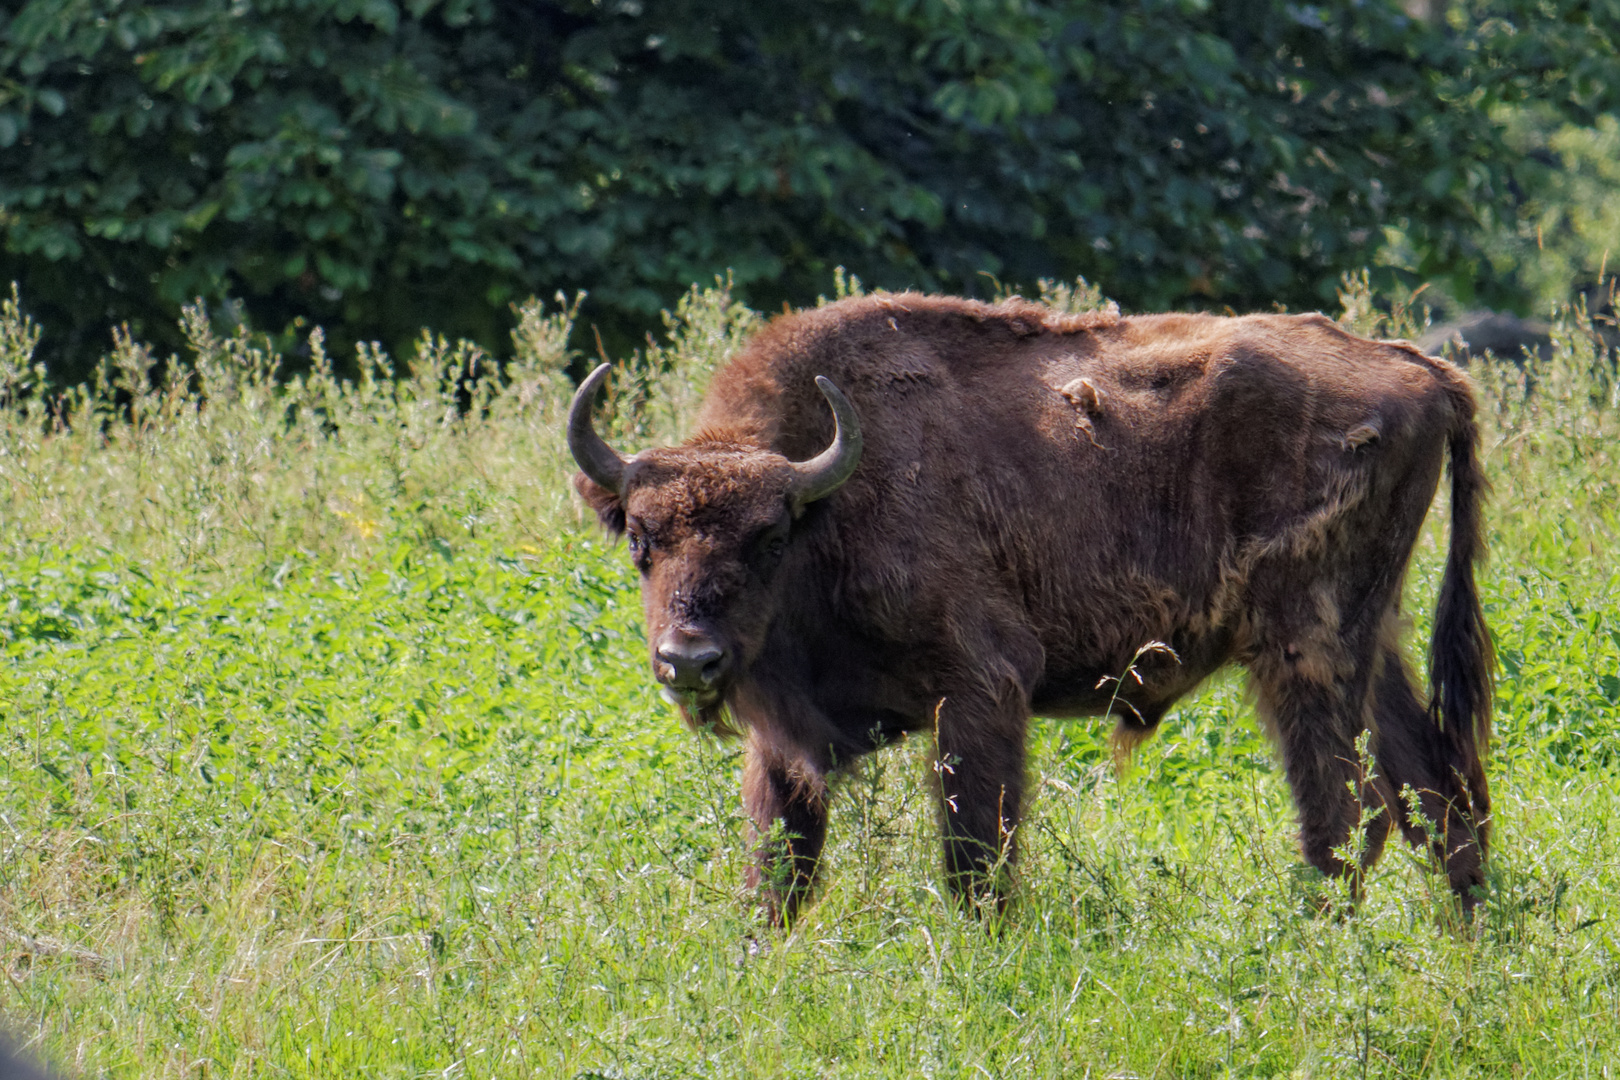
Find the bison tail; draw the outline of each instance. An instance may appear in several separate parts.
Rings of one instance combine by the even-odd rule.
[[[1452,517],[1450,543],[1435,616],[1430,653],[1431,711],[1468,785],[1477,813],[1486,813],[1488,805],[1482,759],[1490,741],[1495,652],[1479,599],[1473,568],[1486,555],[1482,527],[1482,505],[1489,486],[1479,463],[1479,440],[1473,394],[1459,375],[1450,388],[1454,406],[1452,426],[1448,438]]]

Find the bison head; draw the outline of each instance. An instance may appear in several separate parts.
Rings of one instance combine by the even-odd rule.
[[[721,709],[729,691],[758,656],[779,605],[779,570],[790,553],[794,526],[806,506],[834,492],[854,472],[863,450],[858,418],[844,395],[825,377],[815,380],[835,415],[833,443],[812,459],[799,463],[754,444],[701,435],[682,446],[649,450],[625,459],[595,433],[589,408],[610,367],[603,364],[588,377],[574,396],[568,420],[568,445],[581,470],[575,485],[609,532],[625,535],[640,579],[653,672],[690,723],[723,728]]]

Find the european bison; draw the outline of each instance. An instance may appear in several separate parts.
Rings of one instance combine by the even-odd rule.
[[[1547,361],[1553,354],[1552,327],[1543,321],[1522,319],[1511,314],[1486,311],[1468,312],[1455,320],[1431,327],[1415,342],[1420,349],[1466,365],[1490,352],[1500,360],[1522,365],[1528,355]]]
[[[1126,747],[1149,735],[1172,704],[1228,660],[1246,666],[1267,729],[1279,746],[1299,815],[1304,858],[1325,873],[1355,877],[1378,857],[1392,821],[1416,844],[1432,844],[1465,905],[1482,883],[1490,802],[1480,754],[1488,738],[1494,657],[1474,584],[1483,490],[1471,387],[1457,369],[1404,343],[1360,340],[1323,316],[1067,315],[1016,298],[999,304],[893,293],[852,299],[775,319],[713,380],[693,439],[623,458],[594,433],[589,406],[608,369],[599,367],[577,391],[567,425],[578,490],[611,534],[624,534],[639,572],[653,669],[690,723],[747,739],[743,797],[760,845],[751,875],[775,920],[789,919],[812,887],[828,821],[828,776],[904,732],[933,730],[947,877],[957,895],[1002,897],[1025,790],[1028,718],[1113,714]],[[1449,449],[1453,524],[1430,652],[1433,696],[1426,704],[1399,646],[1403,576]],[[1339,859],[1364,804],[1379,810],[1358,867]],[[1354,743],[1370,729],[1377,778],[1363,778]],[[1400,796],[1409,785],[1440,835],[1431,837]]]

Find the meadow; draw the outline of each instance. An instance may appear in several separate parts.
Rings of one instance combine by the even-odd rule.
[[[1220,678],[1175,711],[1127,771],[1114,768],[1101,722],[1037,723],[1018,900],[998,927],[956,913],[942,897],[925,740],[904,742],[839,784],[823,895],[788,934],[764,929],[740,885],[746,857],[735,745],[690,735],[653,689],[627,555],[598,536],[570,494],[561,436],[573,304],[525,304],[509,360],[425,334],[412,358],[361,349],[357,379],[338,379],[315,333],[291,378],[252,336],[221,337],[191,311],[187,354],[167,359],[118,334],[96,379],[61,395],[30,362],[36,331],[14,291],[0,318],[0,1018],[30,1050],[82,1077],[560,1077],[578,1080],[749,1077],[1613,1077],[1620,1069],[1620,387],[1575,310],[1564,312],[1551,360],[1477,366],[1493,496],[1483,594],[1501,658],[1493,783],[1496,845],[1486,905],[1465,925],[1429,863],[1393,841],[1354,914],[1323,918],[1295,849],[1288,791],[1236,677]],[[717,287],[693,290],[667,320],[667,335],[621,367],[605,424],[626,451],[680,437],[710,373],[762,319]],[[1445,541],[1443,496],[1426,530],[1406,591],[1420,653]],[[1368,334],[1412,333],[1420,310],[1374,303],[1363,282],[1346,279],[1344,322]],[[1099,301],[1094,289],[1046,286],[1048,302],[1076,309]]]

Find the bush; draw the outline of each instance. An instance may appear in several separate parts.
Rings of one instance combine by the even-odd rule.
[[[166,352],[184,344],[174,330],[181,306],[200,296],[221,333],[245,317],[292,353],[308,319],[325,325],[341,358],[363,339],[403,351],[423,325],[500,348],[516,298],[591,289],[583,314],[621,352],[691,283],[734,268],[739,294],[761,309],[810,301],[842,264],[877,285],[968,292],[1084,273],[1131,308],[1327,306],[1341,271],[1374,262],[1388,226],[1400,230],[1416,280],[1444,279],[1460,299],[1504,300],[1503,275],[1481,252],[1480,222],[1512,215],[1511,154],[1489,107],[1530,95],[1582,116],[1605,106],[1613,49],[1602,11],[1571,3],[1556,21],[1518,0],[1459,7],[1456,24],[1411,18],[1395,0],[1346,5],[1164,3],[1124,7],[1095,0],[827,0],[809,5],[746,1],[278,0],[253,3],[30,0],[0,13],[0,280],[21,279],[46,332],[41,347],[57,380],[76,383],[107,344],[106,327],[122,323]]]

